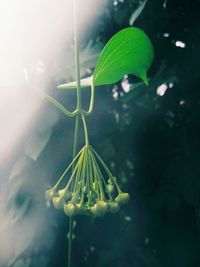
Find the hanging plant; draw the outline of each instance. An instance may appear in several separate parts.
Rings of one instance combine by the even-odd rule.
[[[103,216],[107,213],[115,213],[119,211],[121,206],[129,201],[129,194],[122,191],[116,177],[112,174],[107,165],[102,158],[89,143],[88,131],[86,121],[86,116],[91,115],[94,108],[95,87],[101,85],[112,84],[120,80],[126,74],[132,74],[142,79],[145,84],[148,85],[147,72],[151,65],[154,57],[153,47],[147,35],[140,29],[133,27],[126,28],[120,31],[111,38],[104,48],[99,57],[95,67],[93,75],[84,79],[80,80],[79,51],[76,24],[76,6],[74,0],[74,26],[75,48],[76,82],[67,83],[59,85],[57,89],[65,90],[72,89],[76,89],[77,93],[77,105],[74,111],[71,112],[53,98],[42,91],[41,92],[44,96],[67,116],[76,118],[75,126],[73,158],[72,161],[52,188],[46,191],[46,199],[48,204],[53,203],[54,207],[62,210],[69,218],[69,236],[68,259],[68,267],[71,267],[72,227],[73,217],[77,215],[84,215],[98,217]],[[91,93],[90,104],[88,110],[84,110],[82,106],[82,88],[91,86]],[[85,144],[82,149],[78,152],[77,145],[79,134],[79,123],[82,119],[84,129],[85,139]],[[65,183],[64,187],[61,186]]]

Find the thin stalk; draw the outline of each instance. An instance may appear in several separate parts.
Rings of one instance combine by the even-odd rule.
[[[89,175],[90,189],[92,192],[94,190],[93,185],[94,171],[92,167],[92,162],[90,153],[91,155],[91,152],[89,151],[89,157],[88,155],[89,161]]]
[[[105,180],[100,169],[96,160],[95,156],[91,153],[92,156],[95,164],[100,177],[103,182],[105,188],[107,193],[108,194],[110,199],[112,200],[112,197],[110,193],[107,189],[107,185]],[[101,184],[102,186],[102,183]]]
[[[85,117],[82,113],[82,119],[84,128],[85,138],[85,145],[88,146],[89,146],[89,142],[88,133],[87,126],[86,122]]]
[[[73,266],[71,264],[72,260],[71,262],[72,254],[72,244],[73,228],[73,217],[70,217],[69,220],[69,234],[68,249],[68,267],[69,267]]]
[[[84,148],[82,148],[76,156],[76,157],[73,158],[73,160],[63,173],[54,187],[54,189],[58,189],[57,188],[60,184],[68,171],[75,162]]]
[[[78,139],[79,123],[79,115],[76,116],[75,124],[74,137],[73,150],[72,159],[76,156],[78,149]],[[72,166],[72,173],[74,169],[74,163]],[[72,186],[73,188],[73,183]]]
[[[82,119],[84,128],[85,138],[85,142],[87,146],[89,145],[88,136],[87,126],[86,123],[82,108],[82,98],[81,89],[80,74],[80,70],[79,51],[79,46],[77,30],[77,22],[76,17],[77,15],[76,0],[73,1],[74,7],[74,35],[75,53],[75,60],[76,72],[77,90],[77,108],[78,112],[82,114]],[[91,112],[93,108],[94,100],[94,85],[91,90],[91,99],[89,111]]]
[[[71,112],[69,111],[61,104],[52,97],[48,95],[48,94],[43,91],[39,89],[38,90],[42,95],[46,97],[46,99],[50,102],[55,106],[66,115],[70,117],[75,117],[78,113],[78,109],[75,110]]]
[[[79,182],[77,186],[77,190],[76,191],[78,195],[80,193],[82,195],[81,189],[83,184],[85,183],[83,182],[85,177],[85,163],[86,165],[85,155],[83,155],[82,166],[82,170],[80,174],[80,177]],[[83,153],[85,154],[85,150]]]
[[[80,179],[82,169],[83,163],[83,157],[84,153],[82,153],[82,155],[80,157],[80,161],[78,165],[79,165],[76,176],[76,179],[74,185],[73,193],[78,192],[77,190]]]
[[[94,153],[98,159],[101,163],[108,175],[111,180],[112,178],[112,180],[116,186],[119,194],[120,193],[122,192],[122,191],[119,186],[116,180],[112,175],[108,167],[102,159],[98,154],[93,148],[91,148]]]
[[[104,169],[107,173],[109,177],[114,183],[118,191],[118,193],[121,193],[122,191],[119,186],[116,180],[112,175],[108,167],[102,159],[95,150],[91,147],[92,150],[97,158],[100,162],[104,168]]]
[[[76,116],[75,126],[74,137],[73,152],[73,159],[76,155],[78,150],[78,138],[79,124],[79,115]],[[74,168],[74,167],[75,166],[71,167]]]
[[[91,114],[93,110],[94,106],[94,102],[95,92],[95,87],[93,82],[91,85],[91,92],[90,105],[88,111],[85,111],[84,109],[83,113],[86,117],[87,116]]]
[[[94,156],[91,151],[89,155],[90,155],[91,166],[92,164],[93,168],[93,174],[95,186],[95,190],[97,194],[98,198],[99,201],[101,198],[101,191],[99,185],[99,181],[98,177],[99,175],[96,164],[95,164],[94,160]]]
[[[69,229],[68,246],[68,267],[71,267],[72,265],[72,245],[73,229],[73,219],[72,215],[69,219]],[[74,136],[73,153],[73,159],[76,156],[78,148],[78,139],[79,123],[79,115],[76,116],[75,127]],[[72,166],[72,173],[74,170],[74,163]]]
[[[76,0],[73,1],[74,19],[74,36],[75,54],[75,60],[76,72],[77,90],[77,108],[80,113],[81,111],[82,106],[81,91],[80,72],[80,68],[79,53],[79,47],[77,29],[77,21],[76,16],[77,18],[77,13]]]
[[[78,137],[79,119],[78,115],[80,114],[82,106],[81,95],[80,73],[79,53],[78,38],[77,33],[77,29],[76,12],[77,14],[76,7],[76,0],[73,1],[74,19],[74,35],[75,55],[75,62],[76,70],[77,90],[77,113],[75,129],[74,139],[73,158],[76,154],[77,150]],[[72,255],[72,245],[73,225],[73,217],[70,217],[69,222],[69,233],[68,252],[68,267],[71,267],[72,265],[72,259],[71,261]]]
[[[84,157],[83,163],[83,167],[80,180],[80,184],[78,192],[82,190],[83,191],[79,193],[81,193],[81,197],[80,204],[83,204],[85,194],[84,189],[85,180],[86,174],[86,156],[85,158],[86,154]]]
[[[93,165],[95,168],[98,175],[97,176],[97,181],[99,185],[101,200],[105,200],[105,196],[103,188],[102,182],[101,180],[103,176],[100,169],[99,168],[94,156],[93,153],[90,153],[93,163]]]
[[[78,163],[77,163],[74,169],[68,182],[65,188],[66,192],[69,188],[70,187],[71,189],[71,183],[73,180],[78,168]]]
[[[90,188],[89,183],[89,179],[90,175],[89,164],[88,166],[89,162],[89,154],[87,149],[86,158],[87,159],[86,162],[87,162],[86,169],[86,193],[89,193]]]
[[[96,151],[91,147],[92,150],[98,159],[101,163],[108,175],[108,176],[112,178],[112,175],[108,167],[101,157],[100,157]]]

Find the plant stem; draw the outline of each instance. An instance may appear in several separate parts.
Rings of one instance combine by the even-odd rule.
[[[75,54],[75,60],[76,72],[77,90],[77,108],[80,113],[81,111],[82,106],[81,91],[80,74],[80,70],[79,53],[79,48],[77,28],[77,22],[76,17],[77,15],[76,0],[73,1],[74,19],[74,36]]]
[[[84,111],[82,109],[82,98],[81,89],[80,74],[80,70],[79,51],[79,46],[77,30],[77,21],[76,19],[77,15],[76,0],[73,1],[74,7],[74,35],[75,53],[75,60],[76,72],[77,90],[77,107],[78,113],[81,113],[82,115],[82,119],[84,128],[85,138],[85,142],[88,147],[89,144],[87,127],[84,115]],[[92,90],[91,101],[89,111],[91,112],[93,108],[94,98],[94,86],[92,86]]]
[[[74,158],[77,152],[78,140],[79,120],[79,115],[81,112],[82,105],[81,94],[80,74],[79,52],[78,40],[77,31],[76,10],[76,0],[73,1],[74,19],[74,35],[75,55],[75,61],[76,71],[77,91],[77,110],[75,128],[74,139],[73,154],[73,158]],[[72,265],[72,259],[71,261],[72,255],[72,246],[73,226],[73,217],[70,217],[69,222],[69,233],[68,252],[68,267],[71,267]]]
[[[73,217],[70,217],[69,220],[69,228],[68,251],[68,267],[71,267],[72,257],[72,245],[73,229]],[[77,153],[78,147],[78,139],[79,123],[79,115],[76,116],[75,127],[74,136],[73,153],[73,159],[74,159]],[[74,169],[74,163],[72,167],[72,173]]]
[[[73,217],[70,217],[69,220],[69,232],[68,249],[68,267],[71,267],[72,249],[72,244],[73,228]],[[77,153],[78,147],[78,139],[79,123],[79,115],[76,116],[75,126],[74,137],[73,154],[73,159],[74,159]],[[74,163],[72,166],[72,173],[74,170]]]
[[[95,90],[95,86],[93,82],[92,81],[91,88],[91,96],[90,103],[88,111],[83,110],[83,114],[86,116],[90,115],[93,111],[94,105]]]
[[[73,228],[73,217],[70,217],[69,220],[69,235],[68,239],[69,237],[68,246],[68,267],[69,267],[73,266],[71,264],[72,260],[71,262],[72,254],[72,244]]]
[[[88,133],[87,126],[86,122],[85,117],[82,113],[82,119],[84,128],[85,138],[85,145],[88,146],[89,146],[89,142]]]
[[[76,116],[75,126],[74,137],[73,152],[73,159],[75,158],[78,150],[78,138],[79,124],[79,115]],[[74,167],[73,165],[72,170]]]
[[[78,111],[77,109],[71,112],[68,110],[61,104],[52,97],[47,94],[43,91],[39,89],[38,90],[42,95],[46,97],[46,99],[50,102],[55,106],[66,115],[70,117],[75,117],[77,115]]]
[[[76,156],[76,158],[75,156],[70,164],[63,173],[54,187],[56,189],[60,184],[68,171],[71,167],[71,165],[72,167],[79,156],[83,149],[83,147]]]

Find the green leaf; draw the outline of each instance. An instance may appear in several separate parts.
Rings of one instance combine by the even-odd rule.
[[[152,63],[154,55],[153,48],[152,44],[147,35],[141,30],[137,28],[133,27],[129,27],[120,31],[112,37],[105,47],[100,55],[97,63],[95,69],[94,74],[93,81],[95,85],[101,85],[110,84],[114,83],[118,81],[126,74],[132,74],[142,79],[146,85],[148,83],[147,76],[147,72]]]
[[[147,77],[147,72],[152,63],[154,55],[153,47],[151,42],[147,35],[141,30],[137,28],[133,27],[129,27],[120,31],[111,38],[104,48],[99,57],[94,71],[94,75],[81,80],[81,88],[90,87],[92,83],[96,86],[108,84],[112,84],[120,80],[126,74],[132,74],[142,79],[147,86],[148,82]],[[59,85],[57,88],[62,90],[67,89],[73,89],[77,87],[77,81]]]

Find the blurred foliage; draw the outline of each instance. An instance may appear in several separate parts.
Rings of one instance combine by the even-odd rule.
[[[199,118],[200,112],[199,67],[199,52],[200,34],[198,18],[200,5],[199,1],[163,0],[147,1],[115,0],[113,1],[103,1],[96,24],[90,26],[82,41],[82,75],[90,74],[101,48],[114,33],[131,24],[144,30],[153,42],[155,49],[155,61],[150,73],[150,84],[148,88],[138,80],[128,76],[114,86],[100,87],[96,92],[96,103],[95,114],[88,118],[91,141],[117,175],[125,191],[129,191],[131,196],[130,204],[117,215],[108,215],[103,218],[97,219],[78,217],[74,229],[73,257],[75,267],[95,266],[100,267],[130,267],[200,267],[199,251],[200,245],[199,223],[200,205],[200,165]],[[9,183],[11,187],[7,205],[14,224],[20,220],[22,224],[30,214],[31,207],[39,210],[40,218],[44,216],[40,209],[45,206],[43,193],[47,185],[42,179],[49,176],[48,183],[53,183],[70,158],[73,134],[70,130],[73,122],[65,118],[62,114],[58,115],[52,106],[47,105],[42,112],[43,116],[33,126],[38,129],[27,140],[10,173]],[[50,227],[38,227],[41,222],[26,236],[16,242],[13,257],[9,264],[15,267],[43,267],[66,266],[67,248],[67,218],[50,208],[46,214]],[[73,80],[72,62],[62,62],[51,86],[53,90],[58,83]],[[71,106],[75,97],[70,93],[63,94],[59,92],[55,95]],[[185,49],[176,45],[178,40],[185,44]],[[84,94],[87,100],[88,91]]]

